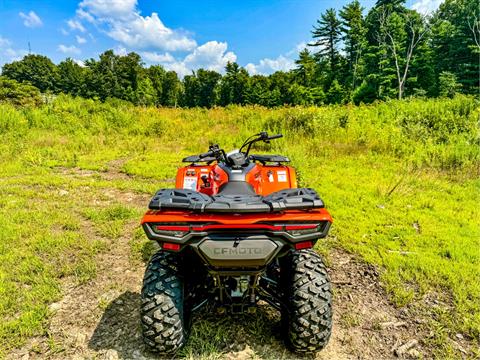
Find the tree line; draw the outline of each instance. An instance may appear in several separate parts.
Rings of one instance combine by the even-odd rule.
[[[366,13],[358,0],[354,0],[339,10],[329,9],[319,17],[312,31],[312,41],[299,54],[292,71],[278,71],[270,75],[251,75],[236,63],[227,63],[224,75],[212,70],[199,69],[181,79],[174,71],[168,71],[159,65],[144,66],[141,57],[134,52],[121,56],[109,50],[100,55],[99,59],[89,59],[82,66],[69,58],[56,65],[46,56],[30,54],[20,60],[4,65],[1,72],[4,77],[34,86],[43,92],[66,93],[76,96],[101,99],[116,98],[142,105],[200,107],[225,106],[232,104],[256,104],[269,107],[285,105],[311,105],[370,102],[408,96],[452,96],[456,93],[479,94],[480,12],[477,0],[446,0],[432,16],[426,16],[405,7],[405,0],[380,0]]]

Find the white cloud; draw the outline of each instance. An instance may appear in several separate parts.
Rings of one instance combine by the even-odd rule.
[[[75,46],[74,45],[68,46],[61,44],[58,47],[58,51],[59,51],[65,54],[70,54],[77,55],[81,53],[81,50],[79,49]]]
[[[188,75],[192,73],[192,69],[188,69],[182,61],[175,61],[177,62],[169,63],[164,64],[166,63],[160,64],[166,69],[171,71],[175,71],[180,78],[182,78],[186,75]]]
[[[3,49],[5,50],[0,49],[0,53],[5,56],[5,62],[11,62],[20,60],[29,53],[27,52],[29,51],[22,49],[15,49],[8,47],[10,48]],[[3,56],[0,56],[0,60],[2,60]]]
[[[166,69],[175,71],[181,77],[189,74],[194,70],[202,68],[223,73],[225,67],[228,62],[235,62],[237,58],[233,52],[227,50],[228,44],[225,42],[209,41],[195,49],[182,60],[173,62],[161,63]]]
[[[83,32],[87,31],[86,30],[80,21],[75,20],[71,19],[67,21],[67,24],[71,30],[77,30],[83,33]]]
[[[124,47],[120,46],[116,46],[113,50],[114,54],[121,56],[126,56],[128,53],[127,49]]]
[[[293,48],[284,54],[279,55],[276,59],[267,58],[261,59],[258,64],[249,63],[244,67],[251,75],[260,74],[267,75],[273,73],[277,71],[287,71],[292,70],[295,66],[295,59],[298,58],[298,54],[304,49],[307,48],[307,43],[302,41],[294,46]]]
[[[418,11],[419,13],[427,15],[435,11],[443,1],[444,0],[420,0],[416,2],[410,7],[414,10]]]
[[[71,23],[76,22],[80,24],[79,19],[84,19],[89,22],[93,23],[110,37],[128,47],[134,49],[175,51],[191,51],[197,46],[196,42],[184,31],[171,29],[164,25],[157,13],[153,13],[149,16],[142,16],[137,6],[137,0],[83,0],[79,5],[76,14],[78,20],[70,20]]]
[[[194,70],[201,68],[223,72],[227,62],[236,62],[237,58],[233,51],[228,51],[228,46],[226,42],[216,41],[209,41],[201,45],[197,43],[190,33],[182,30],[169,28],[163,23],[158,14],[154,12],[149,15],[142,15],[137,5],[138,0],[82,0],[77,8],[75,17],[68,22],[70,29],[75,30],[86,31],[81,23],[92,23],[101,32],[117,41],[114,52],[119,55],[126,55],[128,51],[137,51],[147,63],[155,63],[163,65],[166,69],[175,71],[182,77]],[[306,46],[303,41],[290,51],[275,58],[267,58],[260,60],[258,64],[249,63],[246,67],[251,74],[259,73],[266,74],[281,70],[287,71],[295,67],[294,59],[298,56],[298,52]]]
[[[88,41],[86,39],[78,35],[76,35],[76,40],[78,44],[84,44]]]
[[[11,41],[7,39],[2,37],[1,35],[0,37],[0,48],[7,47],[11,45]]]
[[[294,49],[293,49],[289,52],[286,54],[291,55],[298,56],[298,54],[306,48],[308,48],[307,42],[302,41],[296,45]]]
[[[19,16],[24,20],[23,23],[26,27],[35,28],[35,27],[39,27],[43,25],[42,21],[38,15],[33,11],[31,11],[26,14],[22,12],[19,13]]]
[[[145,51],[143,52],[139,52],[142,57],[142,58],[149,62],[154,63],[167,63],[174,62],[175,58],[169,53],[160,54],[156,52],[151,52]]]
[[[85,67],[85,62],[81,60],[77,59],[73,59],[73,62],[80,66],[81,67]]]
[[[71,30],[86,31],[81,22],[88,22],[94,24],[97,29],[118,42],[113,51],[119,55],[125,55],[131,50],[139,52],[146,62],[162,64],[167,69],[177,71],[181,77],[199,68],[203,68],[222,72],[228,61],[236,61],[236,55],[232,52],[227,50],[227,42],[210,41],[199,46],[189,33],[180,29],[171,29],[162,22],[158,14],[154,12],[147,16],[141,15],[137,5],[137,0],[82,0],[77,8],[75,17],[67,22]],[[171,54],[180,51],[180,58]],[[76,42],[81,43],[78,38]]]
[[[20,60],[26,55],[28,54],[28,51],[23,49],[17,49],[11,48],[12,44],[10,40],[1,36],[0,37],[0,65],[10,62]]]
[[[138,48],[152,48],[170,51],[189,50],[193,49],[196,45],[195,41],[179,31],[175,31],[165,26],[156,13],[152,13],[151,16],[144,17],[135,12],[127,21],[117,20],[109,21],[110,29],[106,32],[110,37],[128,46]]]
[[[226,52],[228,46],[226,42],[210,41],[198,47],[190,54],[185,57],[184,62],[187,67],[193,69],[204,68],[209,70],[222,71],[228,62],[235,62],[237,58],[233,52]]]
[[[94,17],[87,12],[82,9],[77,9],[76,12],[77,17],[83,20],[86,20],[87,22],[94,23],[95,21]]]
[[[249,63],[245,67],[248,72],[253,75],[256,74],[270,74],[277,71],[288,71],[294,68],[295,64],[294,59],[287,57],[283,55],[279,55],[276,59],[265,58],[260,60],[258,64]]]
[[[86,12],[98,17],[103,18],[113,18],[129,17],[132,13],[137,12],[136,10],[137,0],[83,0],[80,4],[80,10]]]
[[[12,59],[14,59],[18,58],[18,59],[22,57],[21,54],[22,50],[15,50],[11,48],[7,48],[6,50],[5,48],[4,54]],[[26,56],[26,53],[25,54]]]

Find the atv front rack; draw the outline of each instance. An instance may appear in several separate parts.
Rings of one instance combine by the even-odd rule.
[[[313,189],[307,188],[297,188],[295,189],[287,189],[275,192],[267,196],[255,195],[237,195],[221,194],[210,196],[196,191],[181,189],[162,189],[156,192],[149,205],[150,210],[188,210],[203,213],[255,213],[276,212],[288,210],[305,210],[324,207],[324,203]]]

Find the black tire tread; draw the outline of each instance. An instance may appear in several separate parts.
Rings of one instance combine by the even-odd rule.
[[[332,294],[331,285],[327,271],[322,259],[315,251],[309,249],[292,252],[287,260],[286,269],[286,282],[285,280],[287,309],[283,314],[288,345],[297,353],[313,353],[322,350],[327,344],[331,334],[332,326]]]
[[[174,354],[186,343],[186,334],[184,326],[183,305],[183,283],[182,279],[179,275],[178,260],[175,254],[160,251],[153,255],[147,267],[144,278],[141,296],[142,300],[141,309],[141,318],[144,342],[149,350],[155,352],[168,355]]]

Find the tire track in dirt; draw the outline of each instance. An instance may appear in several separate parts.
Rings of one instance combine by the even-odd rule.
[[[96,278],[84,284],[77,286],[67,279],[63,284],[64,298],[50,306],[53,313],[49,323],[48,336],[33,338],[23,347],[12,352],[7,359],[157,359],[156,355],[145,352],[141,338],[139,314],[141,283],[145,266],[142,262],[132,259],[129,241],[139,222],[135,221],[127,224],[124,235],[117,239],[108,240],[107,249],[96,256],[97,272]],[[334,327],[332,337],[326,348],[311,359],[380,359],[429,357],[431,353],[421,340],[425,335],[422,325],[416,318],[409,308],[398,310],[388,302],[387,297],[379,282],[377,270],[340,249],[331,249],[328,260],[334,291]],[[237,317],[225,316],[220,318],[206,314],[197,315],[192,333],[201,333],[202,329],[196,327],[198,323],[213,327],[228,323],[231,329],[225,336],[220,358],[231,359],[249,359],[254,357],[280,359],[296,359],[296,355],[286,350],[279,335],[279,315],[266,305],[261,305],[254,319],[250,315]],[[141,209],[146,206],[149,196],[111,189],[109,191],[116,199]],[[89,222],[83,221],[81,230],[88,237],[94,240],[98,236]],[[258,340],[250,329],[259,320],[266,336]],[[108,174],[111,179],[116,174]],[[208,338],[200,340],[208,342]]]

